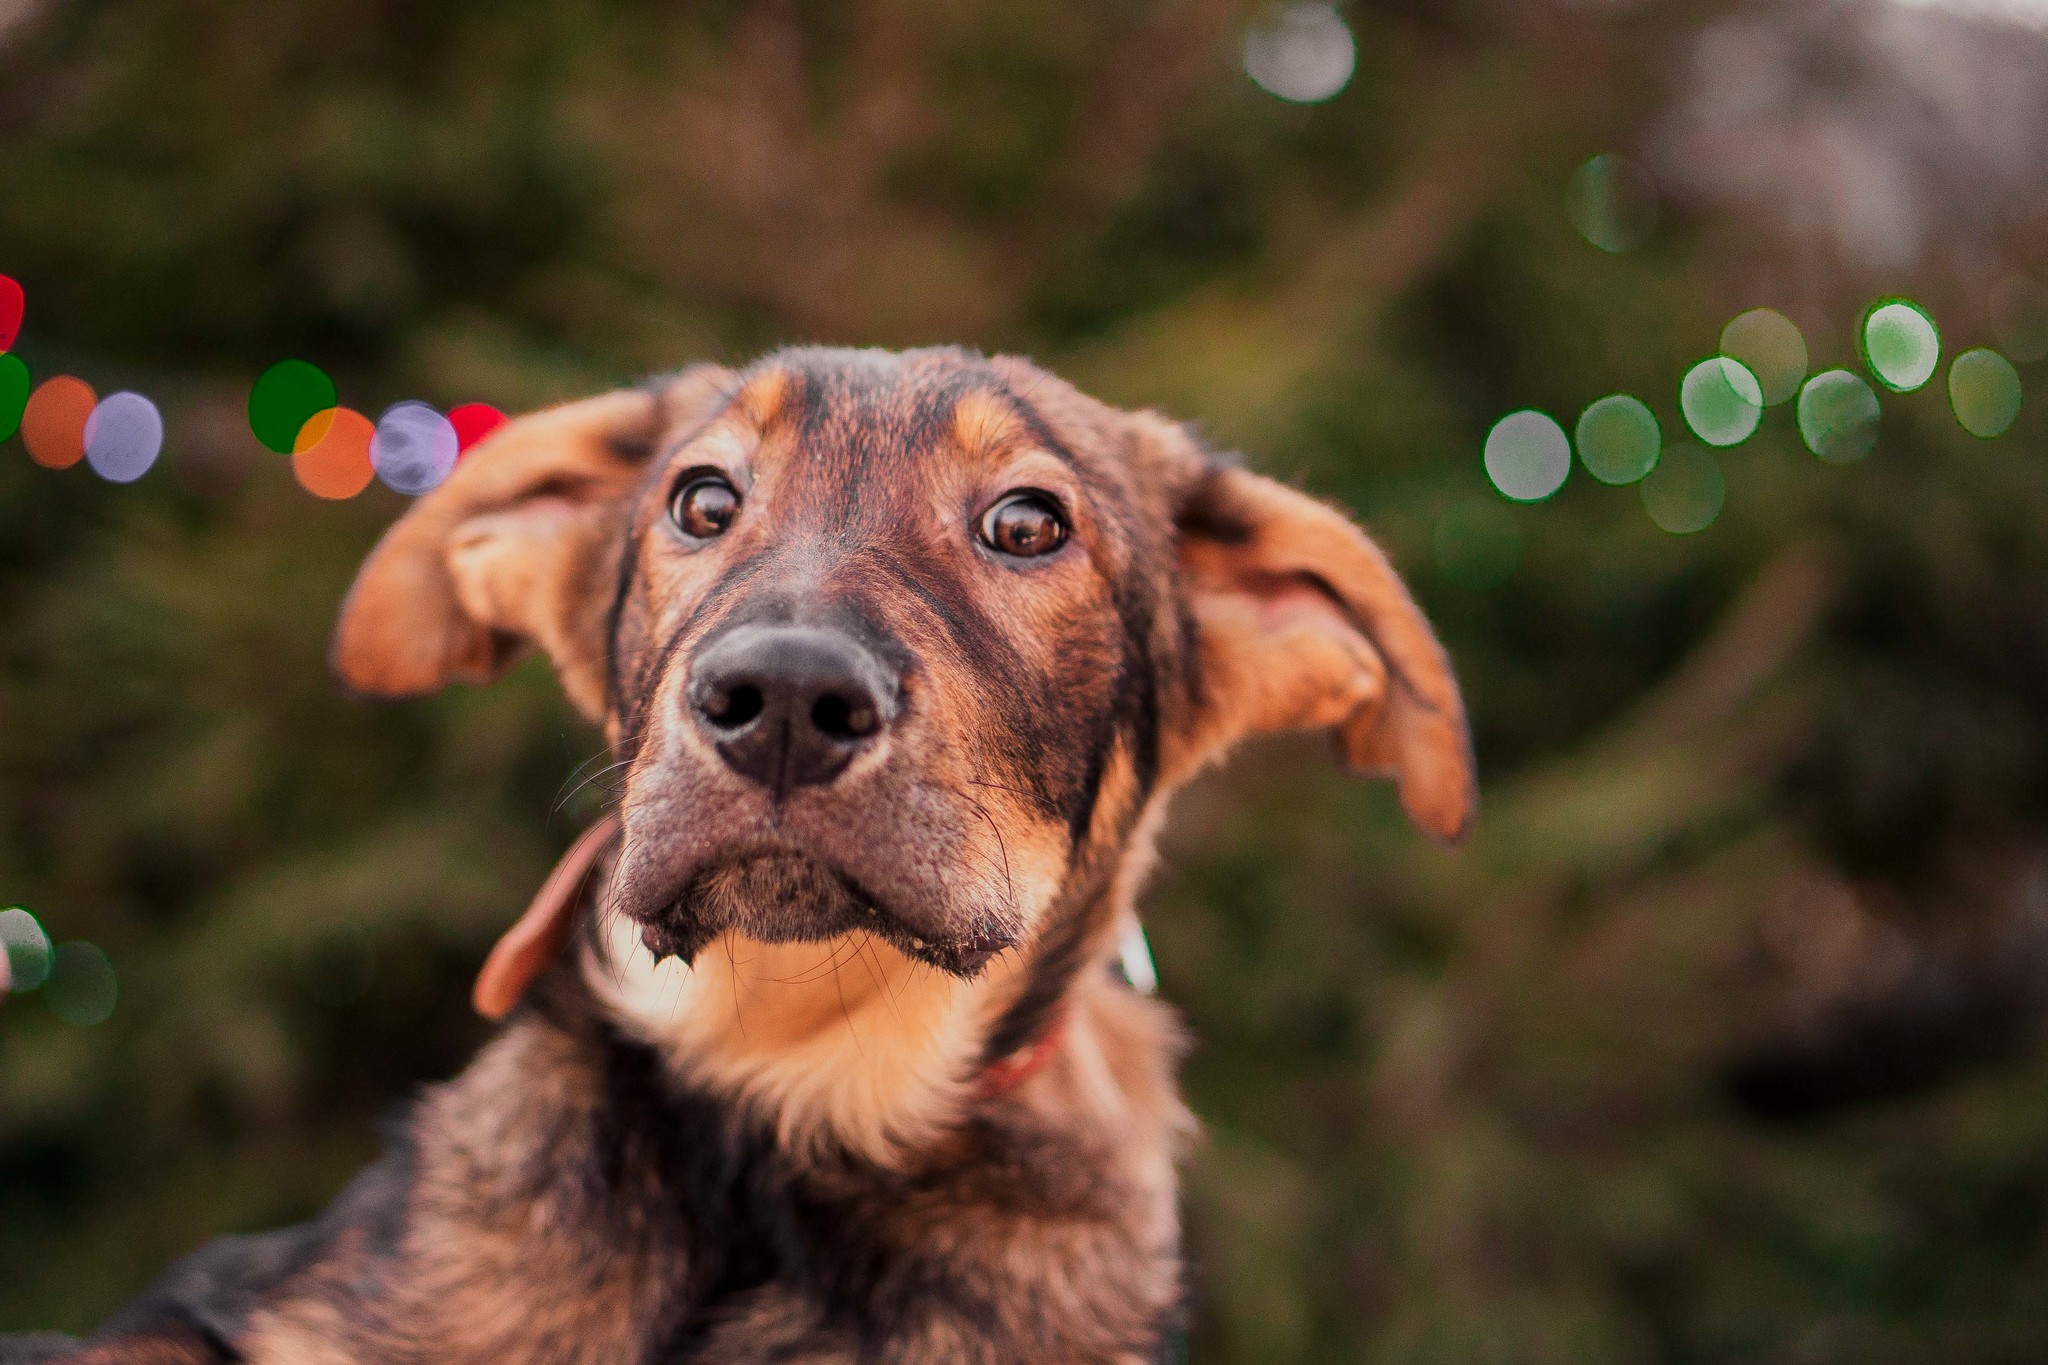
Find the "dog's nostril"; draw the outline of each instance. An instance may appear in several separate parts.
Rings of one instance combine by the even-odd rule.
[[[765,705],[764,695],[760,688],[751,684],[740,684],[714,696],[704,710],[708,719],[722,728],[737,729],[750,723],[762,713]]]
[[[831,739],[847,743],[873,734],[878,726],[878,717],[873,707],[865,703],[856,704],[837,694],[828,694],[818,698],[811,708],[811,721],[816,729]]]

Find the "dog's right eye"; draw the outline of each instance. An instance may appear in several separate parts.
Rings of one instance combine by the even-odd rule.
[[[740,496],[725,479],[717,475],[703,474],[688,480],[677,490],[670,508],[672,520],[685,534],[697,539],[712,539],[724,533],[730,526],[740,506]]]

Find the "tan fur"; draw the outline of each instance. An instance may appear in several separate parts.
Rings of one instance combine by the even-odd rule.
[[[581,966],[586,981],[633,1034],[660,1049],[678,1075],[744,1099],[797,1151],[835,1141],[879,1164],[895,1165],[958,1118],[967,1098],[978,1042],[1018,968],[1014,960],[1002,961],[972,984],[947,976],[866,935],[815,943],[764,944],[735,934],[722,935],[688,967],[672,959],[657,964],[632,927],[614,918],[603,953],[587,951]]]
[[[1000,453],[1028,443],[1028,433],[1018,421],[1013,408],[985,394],[970,394],[957,403],[952,416],[953,438],[963,454],[972,459]]]

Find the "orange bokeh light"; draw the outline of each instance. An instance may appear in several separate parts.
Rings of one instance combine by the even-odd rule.
[[[60,375],[43,382],[29,397],[21,419],[20,434],[33,461],[49,469],[63,469],[77,464],[85,455],[85,425],[98,401],[92,386],[72,376]]]
[[[329,408],[313,415],[303,424],[294,442],[293,473],[302,487],[320,498],[343,501],[360,493],[374,476],[369,447],[376,428],[366,416],[346,408]]]

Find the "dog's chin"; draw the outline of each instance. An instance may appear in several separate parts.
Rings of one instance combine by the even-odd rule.
[[[963,978],[976,977],[991,958],[1013,944],[1009,938],[983,937],[935,938],[916,933],[850,879],[816,859],[796,852],[753,852],[704,868],[688,879],[674,900],[651,918],[642,920],[642,942],[657,958],[676,957],[687,965],[721,933],[734,932],[762,943],[821,942],[856,932],[870,933],[931,966]]]

